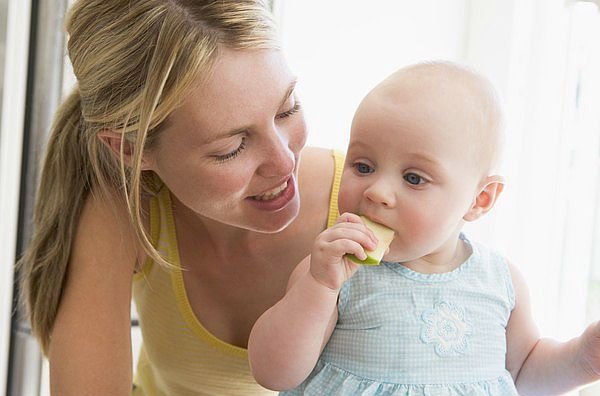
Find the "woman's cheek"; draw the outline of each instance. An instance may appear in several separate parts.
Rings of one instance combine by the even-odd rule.
[[[305,145],[307,140],[307,131],[305,122],[303,117],[301,120],[299,120],[297,125],[295,125],[292,131],[292,138],[289,144],[290,149],[295,153],[299,153]]]
[[[203,182],[201,188],[205,190],[215,198],[212,199],[222,199],[226,200],[239,195],[243,195],[246,191],[248,185],[252,177],[248,172],[249,167],[243,166],[232,166],[235,164],[227,165],[231,167],[231,169],[224,172],[215,172],[211,174],[205,174],[202,178]],[[235,159],[231,161],[235,163]]]

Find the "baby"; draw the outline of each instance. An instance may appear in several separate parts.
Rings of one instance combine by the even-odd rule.
[[[397,71],[373,89],[361,103],[355,115],[339,195],[340,216],[336,225],[319,234],[311,255],[292,272],[285,297],[260,317],[252,331],[248,347],[251,367],[259,384],[274,390],[290,390],[286,395],[546,395],[559,394],[600,378],[600,324],[594,323],[579,337],[564,344],[541,338],[531,316],[529,298],[524,280],[518,270],[502,256],[466,237],[461,231],[465,222],[475,221],[492,209],[503,188],[503,179],[496,174],[502,128],[501,111],[491,84],[479,75],[459,65],[439,62],[413,65]],[[392,229],[396,234],[382,262],[379,266],[360,266],[348,258],[350,253],[364,260],[367,250],[373,250],[378,242],[358,214]]]

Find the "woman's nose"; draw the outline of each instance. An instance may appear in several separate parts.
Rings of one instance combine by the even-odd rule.
[[[292,173],[296,164],[296,159],[294,153],[289,146],[287,137],[279,133],[271,134],[270,138],[262,142],[264,146],[262,152],[264,157],[262,162],[258,169],[258,173],[264,177],[282,177]]]
[[[364,197],[369,201],[375,204],[383,206],[387,208],[394,208],[396,205],[396,195],[394,191],[393,186],[390,182],[385,180],[385,178],[379,178],[367,188],[364,192]]]

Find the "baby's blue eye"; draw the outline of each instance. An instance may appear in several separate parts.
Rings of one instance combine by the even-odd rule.
[[[414,173],[409,173],[403,176],[403,178],[409,183],[413,185],[418,185],[424,183],[425,181],[422,177]]]
[[[369,174],[373,172],[375,170],[368,165],[364,163],[358,163],[354,165],[358,172],[358,173],[363,174]]]

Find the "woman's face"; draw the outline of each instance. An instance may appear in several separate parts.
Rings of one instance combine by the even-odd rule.
[[[297,179],[299,154],[306,141],[305,122],[294,92],[295,78],[286,65],[281,52],[274,50],[233,50],[223,49],[209,78],[192,89],[182,106],[171,114],[153,149],[148,155],[149,168],[157,173],[178,201],[204,219],[259,232],[276,232],[289,225],[299,212],[299,196]]]

